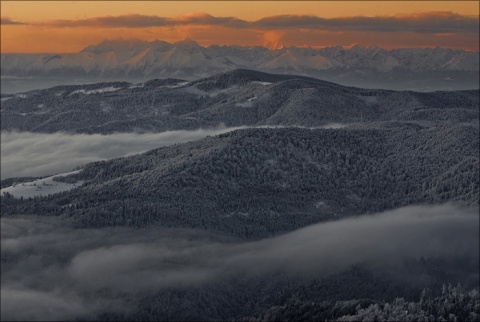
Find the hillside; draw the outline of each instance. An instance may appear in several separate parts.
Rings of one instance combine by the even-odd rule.
[[[83,185],[75,189],[50,196],[23,201],[2,197],[2,215],[18,214],[61,215],[73,217],[79,227],[94,227],[122,225],[143,226],[156,222],[168,227],[185,227],[200,228],[249,239],[270,236],[322,221],[358,214],[370,213],[415,204],[434,204],[452,202],[464,205],[476,205],[479,199],[478,173],[478,128],[462,126],[423,127],[419,125],[389,122],[355,126],[333,130],[320,129],[314,130],[294,128],[240,130],[193,142],[156,149],[140,155],[87,164],[80,173],[66,178],[84,181]]]
[[[204,127],[249,125],[254,126],[298,126],[315,127],[333,123],[348,123],[366,121],[413,121],[437,124],[447,124],[463,122],[478,124],[479,110],[479,94],[477,90],[464,91],[423,93],[415,92],[400,92],[381,90],[369,90],[343,86],[313,78],[291,75],[278,75],[240,69],[190,82],[178,79],[151,80],[143,83],[135,84],[120,82],[70,86],[63,86],[11,95],[2,95],[1,114],[1,129],[47,133],[59,131],[73,133],[154,132]]]

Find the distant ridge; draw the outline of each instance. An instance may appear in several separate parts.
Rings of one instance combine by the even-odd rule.
[[[2,96],[1,117],[1,130],[10,130],[49,133],[60,131],[74,133],[157,132],[214,127],[221,125],[229,126],[292,126],[317,127],[332,123],[352,123],[376,121],[417,122],[424,124],[447,124],[460,122],[478,125],[479,90],[471,90],[428,93],[347,87],[330,82],[305,76],[273,74],[243,69],[237,69],[193,81],[183,80],[179,78],[155,79],[140,83],[116,82],[104,82],[96,84],[54,87],[49,89]]]
[[[404,48],[389,50],[374,46],[367,47],[356,45],[348,49],[339,46],[316,49],[308,47],[281,46],[274,50],[258,46],[251,47],[211,45],[205,48],[190,38],[174,43],[157,40],[151,42],[139,40],[105,40],[95,45],[87,46],[78,53],[60,54],[1,54],[1,75],[23,77],[31,76],[40,77],[80,78],[101,80],[145,80],[151,78],[180,78],[192,80],[235,69],[248,69],[281,74],[293,74],[314,77],[346,85],[377,88],[426,91],[431,90],[478,89],[479,56],[477,52],[443,48]]]

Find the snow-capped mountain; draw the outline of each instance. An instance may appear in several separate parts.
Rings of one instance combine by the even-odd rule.
[[[346,49],[339,46],[316,49],[308,47],[289,47],[279,46],[272,50],[262,47],[222,46],[214,45],[205,48],[189,38],[172,44],[158,40],[150,42],[138,40],[106,40],[96,45],[89,46],[78,53],[60,54],[1,54],[1,77],[73,77],[89,80],[123,80],[176,77],[191,80],[234,69],[243,68],[278,73],[310,76],[347,85],[377,88],[426,91],[431,90],[469,89],[478,88],[479,57],[477,52],[440,48],[407,48],[388,50],[375,46],[366,47],[358,45]],[[3,93],[10,90],[2,88]]]

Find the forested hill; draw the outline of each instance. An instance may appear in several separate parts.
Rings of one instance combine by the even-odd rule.
[[[75,178],[86,181],[84,185],[68,192],[21,202],[17,199],[2,197],[2,215],[17,214],[61,215],[72,216],[79,226],[86,227],[121,225],[143,226],[157,221],[165,226],[202,228],[245,238],[258,238],[277,234],[318,222],[348,215],[361,214],[415,204],[433,204],[451,202],[467,205],[479,204],[478,128],[463,126],[422,127],[418,125],[389,122],[339,129],[318,129],[314,130],[294,128],[240,130],[193,142],[156,149],[140,155],[87,164]]]
[[[1,95],[1,129],[49,133],[60,131],[74,133],[157,132],[169,130],[194,129],[201,127],[252,125],[272,125],[316,127],[331,123],[348,123],[364,121],[409,121],[428,122],[437,124],[467,122],[479,123],[479,94],[478,90],[422,93],[414,92],[399,92],[383,90],[369,90],[343,86],[309,77],[290,75],[276,75],[247,70],[235,70],[190,82],[174,79],[153,80],[138,84],[122,82],[57,87],[11,95]]]

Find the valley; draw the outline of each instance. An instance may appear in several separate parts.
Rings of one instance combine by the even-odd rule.
[[[239,69],[194,80],[166,78],[133,83],[121,82],[60,86],[1,96],[2,164],[1,215],[2,225],[2,299],[2,319],[31,320],[39,316],[54,320],[320,320],[367,320],[380,316],[405,320],[454,318],[474,321],[478,315],[478,275],[479,125],[479,90],[423,92],[364,89],[349,87],[309,77]],[[28,304],[28,310],[17,310],[21,302]],[[49,172],[63,162],[62,171]],[[32,167],[22,171],[21,163]]]

